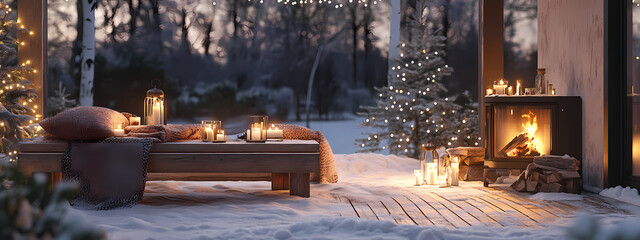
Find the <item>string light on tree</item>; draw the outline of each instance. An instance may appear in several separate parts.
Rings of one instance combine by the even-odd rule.
[[[374,152],[388,149],[393,154],[406,155],[417,158],[422,149],[422,145],[429,142],[442,147],[471,146],[477,145],[478,125],[478,117],[475,111],[477,104],[472,101],[468,92],[455,96],[447,96],[447,89],[443,83],[454,71],[445,62],[445,37],[438,35],[430,35],[422,28],[414,32],[413,42],[406,42],[399,45],[400,57],[397,61],[397,66],[392,67],[389,77],[389,86],[375,89],[379,92],[376,106],[363,107],[364,111],[359,114],[367,118],[361,125],[367,127],[371,127],[371,131],[366,138],[356,140],[357,145],[361,146],[360,152]],[[385,119],[383,121],[373,119]]]
[[[10,162],[14,162],[17,158],[17,143],[23,139],[40,135],[41,129],[38,125],[33,123],[41,119],[42,115],[39,111],[36,101],[37,98],[36,92],[28,78],[39,71],[32,67],[32,60],[27,60],[16,64],[15,66],[11,64],[11,59],[15,59],[17,52],[29,47],[22,38],[33,37],[35,33],[31,31],[16,17],[17,13],[11,9],[11,7],[3,2],[0,2],[0,9],[5,9],[5,11],[0,13],[0,19],[4,24],[0,25],[0,60],[0,78],[1,82],[0,87],[0,149],[8,158]]]

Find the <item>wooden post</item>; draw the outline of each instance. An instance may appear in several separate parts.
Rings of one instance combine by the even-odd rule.
[[[31,67],[35,69],[36,73],[30,73],[29,79],[36,90],[38,97],[36,101],[38,106],[36,114],[43,116],[46,111],[47,87],[46,76],[47,66],[46,61],[47,55],[46,51],[47,47],[47,15],[46,0],[19,0],[17,9],[18,13],[19,27],[23,27],[30,30],[26,32],[18,32],[18,41],[25,44],[19,44],[18,49],[18,65],[27,62],[27,60],[31,62]]]
[[[290,195],[294,195],[304,197],[310,197],[310,174],[308,173],[291,173],[290,178]]]
[[[484,104],[485,89],[492,87],[493,81],[500,79],[504,77],[504,32],[503,1],[487,0],[480,0],[479,3],[479,62],[479,84],[478,88],[481,136],[486,129],[486,120]],[[487,139],[483,138],[481,142],[482,146]]]
[[[289,190],[290,188],[290,182],[289,173],[272,173],[272,177],[271,182],[272,190]]]

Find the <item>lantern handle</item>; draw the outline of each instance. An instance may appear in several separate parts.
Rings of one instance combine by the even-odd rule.
[[[154,78],[151,82],[152,87],[154,88],[158,88],[162,85],[160,80],[158,78]]]

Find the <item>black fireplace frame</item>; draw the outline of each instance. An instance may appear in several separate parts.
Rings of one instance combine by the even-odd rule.
[[[485,157],[483,182],[484,186],[488,186],[487,175],[488,171],[496,169],[526,169],[527,165],[533,161],[533,157],[495,157],[494,150],[495,121],[494,114],[496,107],[507,106],[538,106],[551,109],[551,155],[562,155],[567,154],[582,161],[582,105],[580,96],[488,96],[484,98],[484,111],[485,115],[484,128]]]

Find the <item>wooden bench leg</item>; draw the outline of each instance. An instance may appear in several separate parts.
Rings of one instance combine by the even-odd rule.
[[[304,197],[310,197],[310,174],[308,173],[291,173],[290,178],[290,195],[294,195]]]
[[[272,190],[289,190],[290,188],[290,180],[289,173],[272,173],[271,186]]]
[[[487,176],[488,169],[485,167],[483,171],[483,178],[482,176],[483,181],[483,185],[484,187],[488,187],[489,185],[488,181]]]

